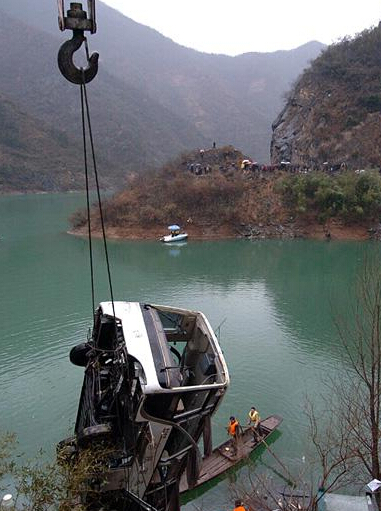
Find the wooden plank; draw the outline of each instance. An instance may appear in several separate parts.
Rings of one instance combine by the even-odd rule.
[[[231,439],[221,444],[213,450],[210,456],[204,457],[198,480],[192,489],[196,488],[222,474],[238,463],[246,458],[257,448],[264,444],[260,441],[253,442],[253,434],[250,427],[243,429],[243,433],[239,438],[237,449],[237,453],[233,455],[232,443]],[[275,415],[267,418],[261,421],[262,436],[264,440],[277,428],[282,421],[281,417]],[[180,494],[189,490],[185,472],[183,474],[180,481]]]

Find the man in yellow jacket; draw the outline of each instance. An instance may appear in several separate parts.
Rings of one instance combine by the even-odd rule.
[[[249,412],[248,416],[249,420],[248,421],[248,425],[250,426],[253,433],[254,442],[259,441],[261,437],[262,431],[261,433],[260,422],[260,416],[258,410],[253,406],[252,406]]]

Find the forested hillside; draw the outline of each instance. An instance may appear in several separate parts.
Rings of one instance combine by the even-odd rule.
[[[73,145],[66,134],[62,131],[48,126],[44,126],[41,122],[19,110],[15,105],[0,94],[0,192],[34,191],[43,190],[51,191],[83,189],[84,185],[83,169],[81,165],[82,161],[77,158],[80,153],[80,145]]]

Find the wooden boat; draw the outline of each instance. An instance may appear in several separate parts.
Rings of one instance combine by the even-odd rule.
[[[248,427],[244,428],[242,435],[238,438],[237,453],[235,453],[234,447],[231,439],[221,444],[214,449],[210,455],[203,457],[201,469],[196,483],[190,488],[188,484],[186,475],[184,472],[180,481],[180,494],[187,492],[189,490],[194,489],[210,481],[228,470],[246,458],[256,449],[262,445],[267,446],[266,439],[276,430],[283,420],[280,416],[273,415],[261,421],[261,438],[253,442],[253,435],[252,430]]]

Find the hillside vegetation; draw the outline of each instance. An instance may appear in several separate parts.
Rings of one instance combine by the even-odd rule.
[[[130,178],[127,189],[106,201],[104,205],[104,216],[108,235],[132,238],[152,238],[164,233],[168,224],[179,223],[194,237],[231,237],[236,236],[269,237],[321,236],[338,227],[345,232],[341,237],[351,238],[351,228],[361,229],[365,237],[369,227],[378,230],[381,208],[381,178],[378,173],[369,171],[358,174],[352,171],[345,171],[336,175],[318,172],[292,174],[280,169],[241,168],[245,156],[229,145],[223,148],[206,150],[202,155],[197,151],[186,154],[164,166],[161,170],[144,177],[137,175]],[[86,218],[83,212],[77,212],[72,219],[74,232],[86,233]],[[95,232],[100,232],[99,218],[95,209],[91,223]]]
[[[50,191],[83,189],[84,185],[83,168],[81,157],[81,146],[73,143],[65,133],[41,122],[19,110],[15,105],[0,94],[0,192],[37,191]]]
[[[104,216],[108,231],[121,236],[130,229],[137,229],[142,237],[153,228],[157,228],[162,231],[169,223],[178,222],[190,228],[221,229],[231,225],[235,225],[241,221],[240,205],[244,198],[248,182],[238,169],[244,156],[238,151],[228,146],[221,149],[206,150],[202,159],[198,150],[184,155],[164,166],[158,171],[143,175],[137,174],[130,177],[127,188],[104,203]],[[84,226],[86,221],[83,213],[77,213],[73,218],[73,225],[77,230]],[[191,165],[202,165],[203,174],[197,175],[187,168]],[[95,229],[99,229],[99,219],[95,210],[95,217],[92,222]],[[208,167],[208,174],[204,173],[204,167]]]
[[[310,218],[322,223],[334,218],[342,221],[348,225],[365,221],[366,223],[379,222],[381,210],[381,178],[379,173],[374,171],[362,172],[358,174],[351,171],[347,171],[336,175],[329,175],[323,172],[312,172],[308,174],[287,175],[282,177],[278,182],[276,191],[281,194],[284,206],[293,214],[301,218]]]
[[[327,48],[302,75],[290,93],[286,106],[274,124],[272,144],[272,161],[277,162],[286,159],[297,165],[305,165],[313,168],[322,166],[323,162],[339,163],[344,162],[353,168],[379,167],[381,163],[381,132],[380,128],[381,116],[381,26],[364,31],[354,38],[347,38]]]

